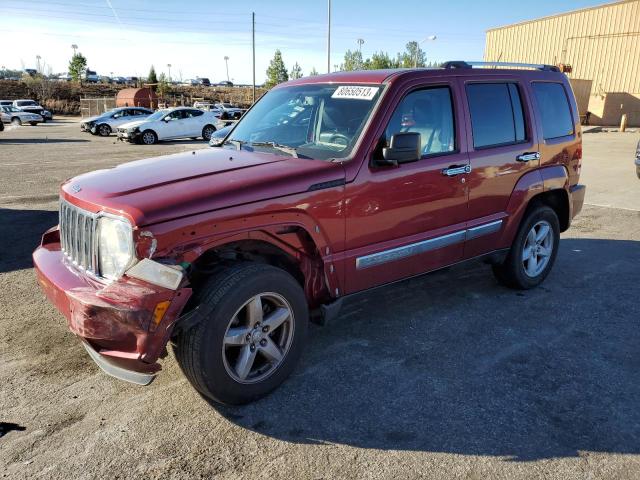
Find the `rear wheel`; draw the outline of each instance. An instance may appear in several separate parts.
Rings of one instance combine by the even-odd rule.
[[[262,397],[280,385],[292,372],[301,354],[306,334],[308,319],[308,309],[303,290],[295,279],[285,271],[270,265],[243,263],[225,269],[210,279],[197,298],[197,305],[192,311],[194,326],[178,332],[176,336],[175,352],[181,368],[192,384],[200,393],[212,400],[228,404],[243,404]]]
[[[212,125],[206,125],[203,129],[202,134],[202,138],[206,141],[210,141],[211,137],[216,130],[216,128]]]
[[[21,119],[17,117],[15,117],[11,119],[11,124],[15,126],[19,126],[22,125]]]
[[[142,133],[141,138],[141,142],[146,145],[151,145],[156,144],[158,140],[157,136],[155,132],[151,130],[147,130]]]
[[[109,136],[111,133],[111,128],[109,125],[105,124],[102,124],[98,126],[97,130],[99,135],[102,136]]]
[[[549,273],[555,261],[559,244],[560,234],[559,220],[554,210],[546,206],[540,206],[531,210],[521,224],[508,255],[502,264],[493,266],[494,274],[500,283],[515,289],[528,289],[539,285]]]
[[[38,122],[32,121],[31,121],[28,123],[32,126],[36,126]]]

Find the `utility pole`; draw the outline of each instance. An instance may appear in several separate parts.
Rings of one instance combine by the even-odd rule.
[[[364,43],[365,43],[364,39],[358,37],[357,42],[359,46],[359,62],[358,69],[361,69],[362,67],[362,59],[361,48]]]
[[[253,104],[256,100],[256,92],[255,69],[255,12],[252,12],[252,61],[253,83]]]
[[[330,52],[331,42],[330,37],[331,39],[331,0],[328,0],[328,13],[327,36],[327,73],[331,73],[331,57]]]
[[[226,66],[226,71],[227,81],[229,81],[229,77],[228,64],[229,57],[228,56],[224,56],[224,58]]]

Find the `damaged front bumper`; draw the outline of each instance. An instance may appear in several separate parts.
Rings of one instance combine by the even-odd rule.
[[[164,353],[174,325],[191,294],[191,288],[168,289],[126,276],[115,282],[106,285],[79,271],[70,264],[60,247],[59,232],[57,227],[50,230],[43,236],[41,246],[34,251],[33,260],[38,280],[48,298],[66,318],[69,329],[82,340],[90,356],[105,372],[122,380],[144,385],[149,384],[161,368],[158,360]]]

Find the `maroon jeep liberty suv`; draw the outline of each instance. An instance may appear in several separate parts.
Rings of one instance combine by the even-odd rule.
[[[445,63],[442,68],[343,72],[304,78],[278,85],[261,98],[241,119],[219,147],[143,160],[75,177],[61,186],[59,224],[46,232],[33,256],[39,282],[96,363],[108,374],[145,386],[154,379],[170,341],[180,366],[194,387],[206,398],[229,404],[245,403],[265,395],[286,379],[302,354],[309,318],[322,322],[335,316],[344,296],[481,257],[491,264],[499,283],[523,290],[540,284],[551,270],[559,248],[559,237],[582,207],[586,187],[578,184],[582,154],[579,115],[568,79],[552,65]]]

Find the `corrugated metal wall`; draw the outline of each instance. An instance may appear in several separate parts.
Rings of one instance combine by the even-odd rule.
[[[572,65],[573,71],[568,77],[592,80],[592,94],[601,94],[607,92],[620,92],[635,93],[640,92],[640,0],[631,0],[595,7],[490,30],[486,34],[485,60],[554,64],[564,63]]]

